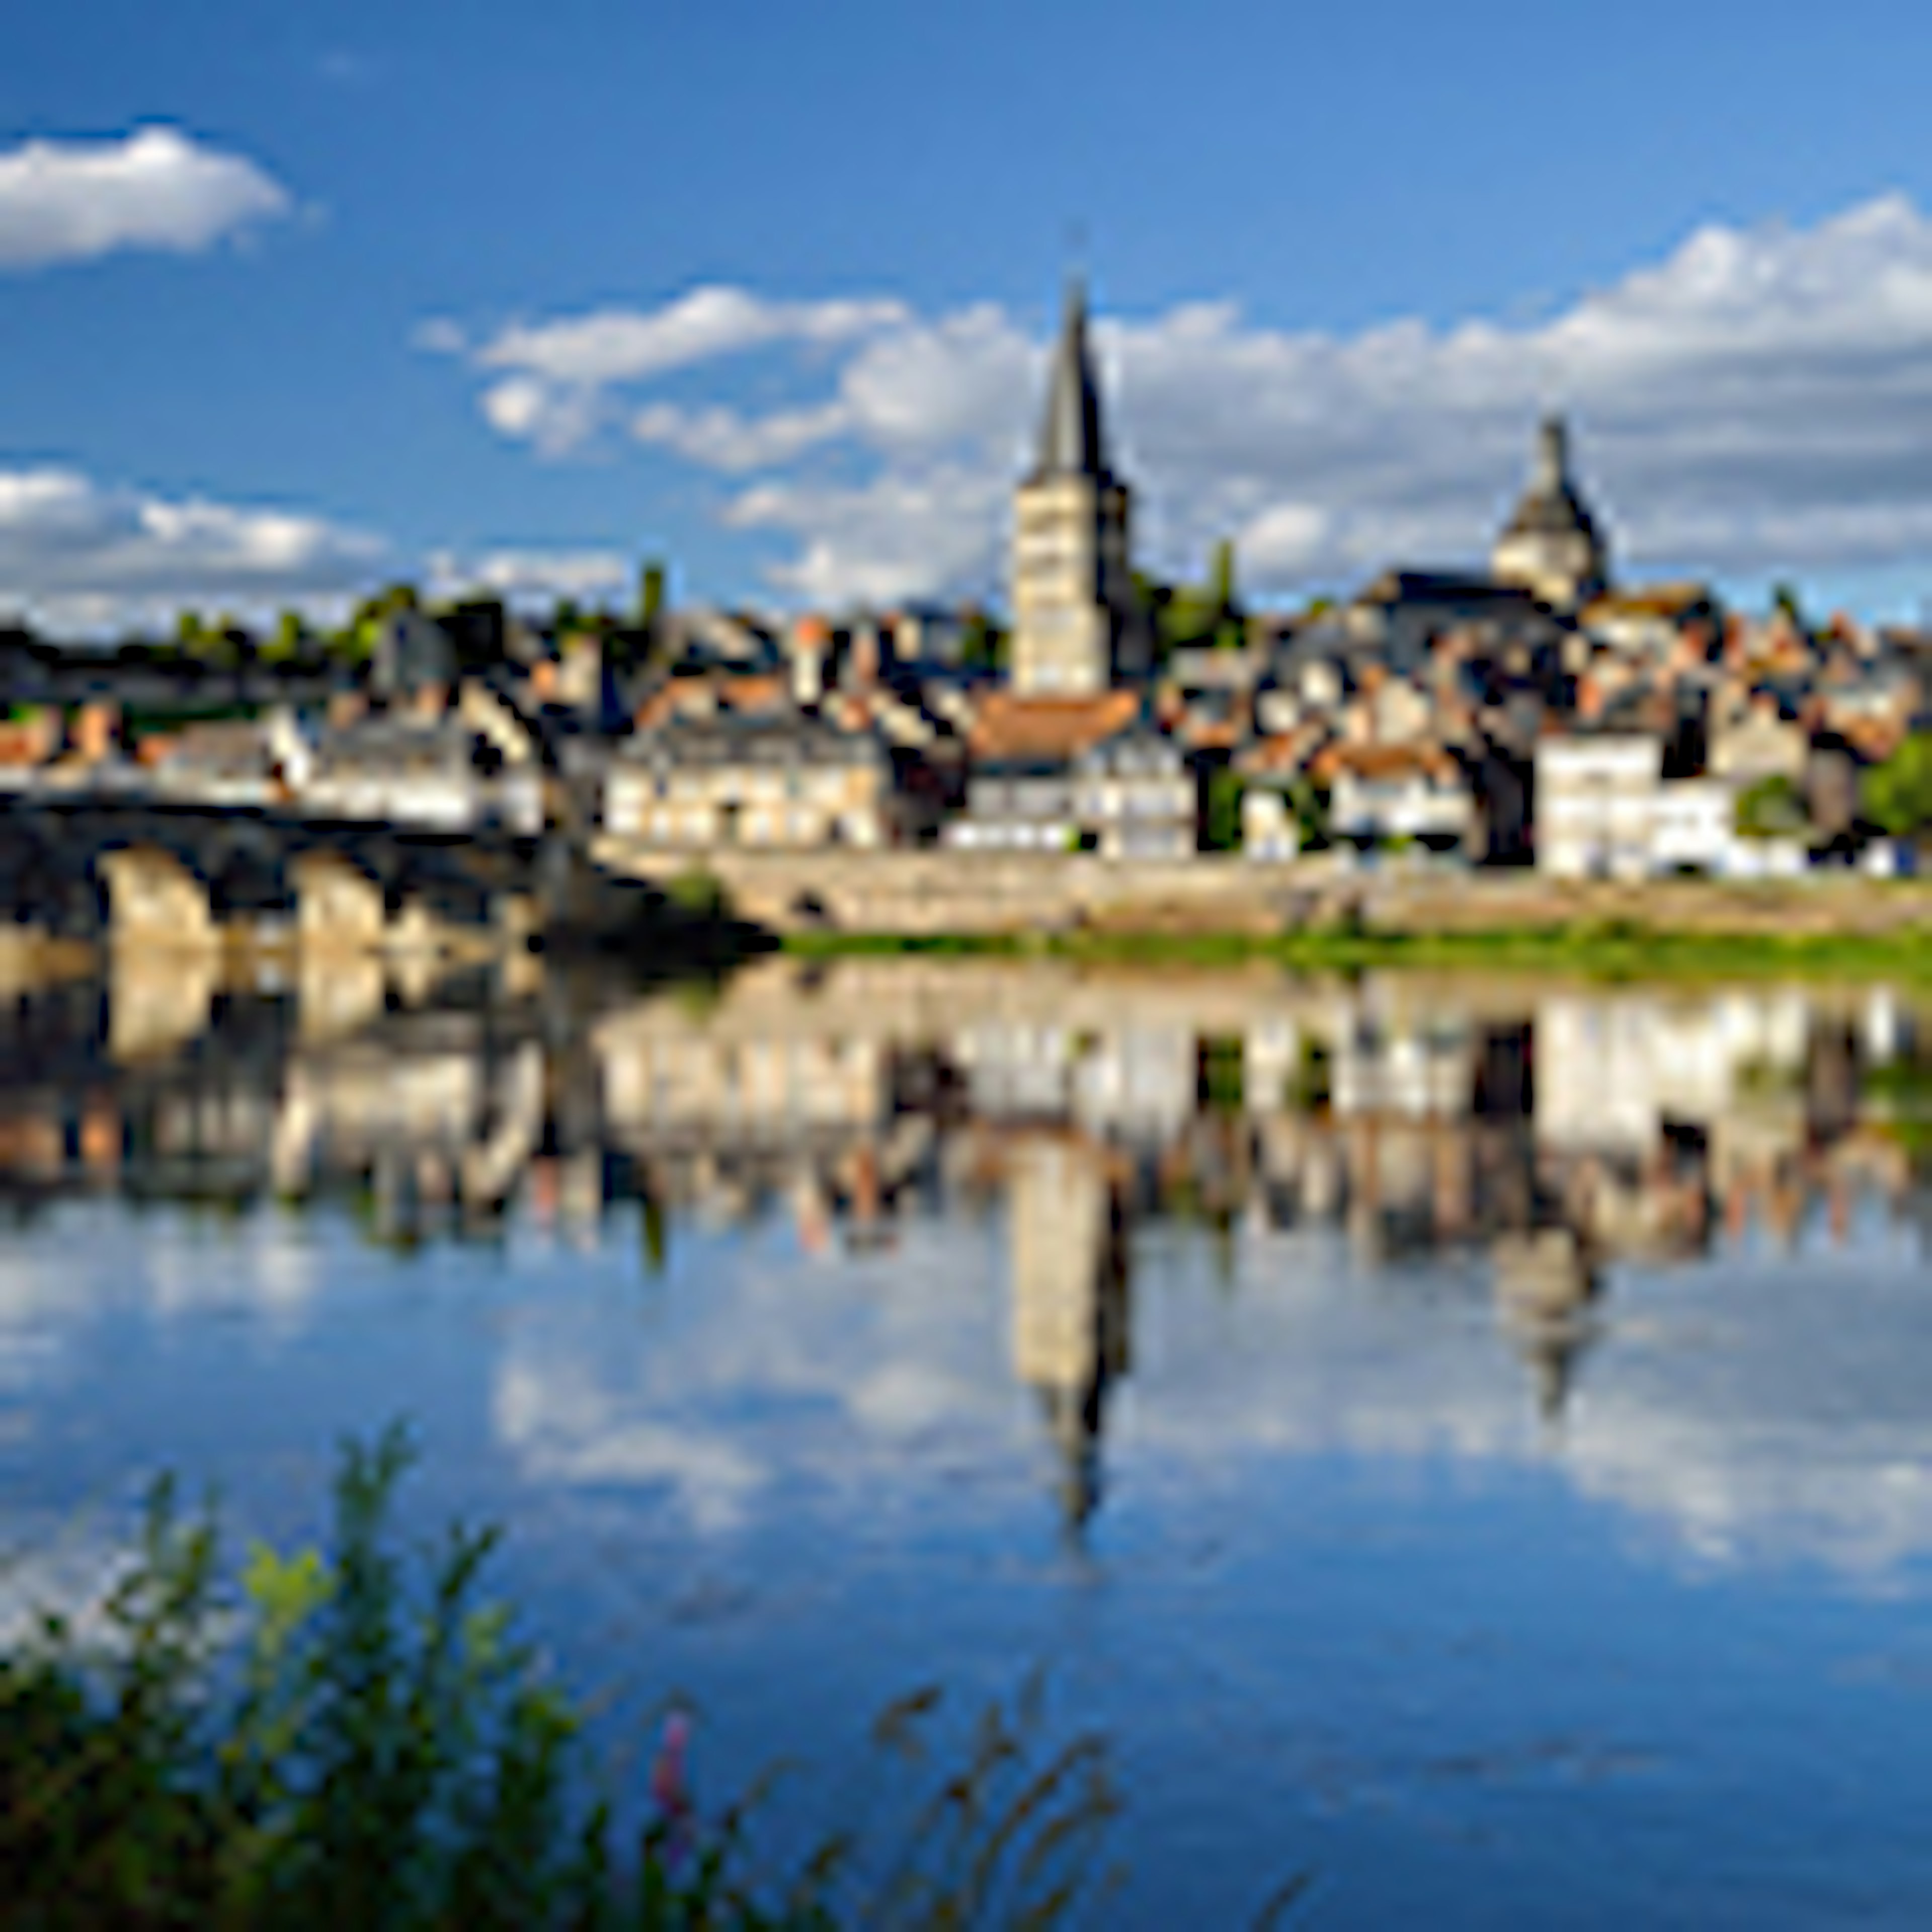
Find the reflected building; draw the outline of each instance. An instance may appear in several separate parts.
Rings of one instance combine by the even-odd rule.
[[[527,998],[486,973],[419,989],[362,959],[275,991],[227,982],[213,961],[159,975],[124,957],[109,978],[0,1000],[0,1190],[22,1204],[89,1190],[178,1199],[344,1199],[386,1242],[491,1232],[513,1211],[587,1244],[618,1202],[647,1202],[646,1254],[661,1260],[668,1217],[789,1215],[807,1252],[890,1246],[908,1218],[1004,1199],[1011,1224],[1014,1370],[1042,1394],[1064,1454],[1070,1518],[1094,1508],[1105,1392],[1126,1365],[1128,1229],[1155,1216],[1209,1222],[1227,1242],[1294,1228],[1346,1241],[1366,1268],[1450,1252],[1490,1262],[1496,1307],[1557,1408],[1604,1272],[1622,1261],[1680,1261],[1759,1228],[1849,1240],[1867,1202],[1931,1216],[1920,1181],[1914,1014],[1894,995],[1843,990],[1544,988],[1517,1001],[1479,983],[1373,975],[1345,987],[1282,976],[1091,975],[1000,964],[757,968],[712,988],[642,991],[556,963]]]
[[[1015,1138],[1006,1150],[1013,1368],[1018,1379],[1038,1394],[1060,1462],[1060,1498],[1066,1524],[1077,1530],[1091,1517],[1101,1496],[1100,1447],[1108,1391],[1130,1368],[1127,1234],[1118,1173],[1103,1149],[1084,1139],[1036,1132]]]
[[[1502,1324],[1533,1376],[1540,1414],[1552,1424],[1561,1419],[1573,1382],[1576,1364],[1596,1336],[1592,1312],[1601,1286],[1597,1271],[1574,1230],[1556,1226],[1498,1239],[1493,1250],[1495,1300]]]

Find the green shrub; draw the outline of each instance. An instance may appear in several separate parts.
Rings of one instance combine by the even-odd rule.
[[[666,898],[674,907],[692,917],[706,919],[723,918],[728,910],[728,896],[722,880],[703,866],[689,866],[674,874],[664,886]]]
[[[426,1564],[406,1564],[388,1533],[392,1498],[413,1452],[395,1427],[371,1445],[346,1444],[336,1480],[329,1550],[252,1550],[237,1588],[222,1588],[212,1513],[184,1520],[166,1480],[150,1492],[138,1547],[120,1580],[87,1618],[47,1615],[0,1658],[0,1855],[8,1927],[358,1928],[638,1928],[638,1932],[1058,1924],[1095,1889],[1097,1851],[1117,1810],[1099,1741],[1078,1738],[1040,1762],[1038,1685],[982,1718],[966,1762],[920,1801],[904,1772],[926,1762],[935,1690],[900,1701],[874,1727],[874,1747],[895,1762],[895,1854],[868,1862],[857,1828],[836,1833],[783,1874],[764,1869],[748,1844],[756,1797],[707,1819],[685,1784],[682,1717],[671,1719],[652,1772],[648,1820],[626,1838],[610,1801],[590,1798],[578,1715],[513,1636],[507,1614],[476,1597],[495,1533],[454,1526]]]

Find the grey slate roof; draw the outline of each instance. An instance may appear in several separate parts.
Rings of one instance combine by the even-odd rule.
[[[1598,526],[1568,477],[1568,429],[1562,418],[1552,416],[1545,420],[1540,430],[1537,466],[1531,486],[1521,499],[1504,533],[1508,536],[1556,536],[1581,534],[1595,543],[1598,538]]]
[[[1072,475],[1103,479],[1110,475],[1105,448],[1100,399],[1087,345],[1084,286],[1076,278],[1068,284],[1060,334],[1052,367],[1035,478]]]
[[[655,729],[635,733],[622,742],[619,754],[626,760],[658,770],[749,766],[784,768],[800,766],[884,766],[886,755],[876,736],[870,732],[848,732],[802,714],[730,714],[706,718],[677,718]]]
[[[316,735],[316,751],[318,768],[325,776],[362,772],[391,776],[454,774],[474,768],[482,741],[468,725],[452,717],[428,721],[391,714],[363,718],[345,726],[326,728]]]

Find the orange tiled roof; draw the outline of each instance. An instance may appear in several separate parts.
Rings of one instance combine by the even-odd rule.
[[[1241,734],[1236,721],[1230,718],[1197,719],[1184,716],[1176,726],[1176,735],[1191,748],[1199,750],[1214,749],[1232,749],[1239,741]]]
[[[1327,746],[1312,763],[1316,776],[1329,780],[1346,771],[1360,778],[1370,780],[1394,778],[1419,772],[1438,781],[1453,777],[1457,769],[1454,759],[1439,746],[1412,744],[1357,744],[1339,742]]]
[[[789,686],[782,675],[750,674],[734,676],[675,676],[652,693],[638,710],[633,722],[640,730],[656,728],[676,716],[716,710],[760,712],[787,709],[791,701]]]
[[[1139,712],[1139,694],[1123,689],[1088,698],[1028,698],[1008,692],[992,693],[981,703],[968,740],[972,757],[982,760],[1073,758],[1131,724]]]
[[[1584,621],[1616,616],[1648,616],[1664,618],[1680,617],[1710,600],[1707,587],[1690,581],[1637,586],[1605,593],[1587,603],[1580,614]]]
[[[1272,734],[1256,740],[1237,761],[1240,770],[1257,776],[1292,773],[1309,760],[1322,734],[1319,728],[1304,726],[1288,732]]]
[[[34,724],[0,723],[0,765],[14,766],[35,765],[43,761],[50,750],[47,735],[43,728]]]

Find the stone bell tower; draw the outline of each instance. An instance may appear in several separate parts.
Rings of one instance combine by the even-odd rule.
[[[1078,280],[1070,282],[1052,368],[1036,466],[1016,491],[1012,558],[1012,687],[1022,696],[1088,696],[1145,672],[1150,659],[1147,628],[1137,605],[1130,572],[1130,491],[1108,464],[1100,398],[1088,351],[1084,290]]]

